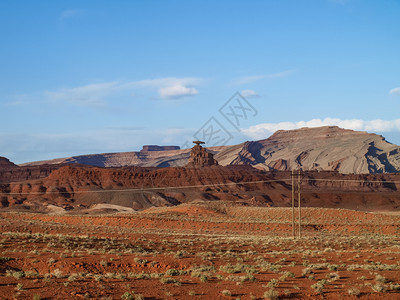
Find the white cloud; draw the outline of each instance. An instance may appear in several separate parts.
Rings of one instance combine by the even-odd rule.
[[[73,10],[66,10],[62,12],[59,18],[60,20],[61,21],[72,18],[78,16],[82,15],[84,12],[84,10],[80,9],[77,9]]]
[[[242,96],[246,98],[256,98],[261,96],[256,92],[257,91],[252,90],[242,90],[241,93]]]
[[[176,99],[188,96],[193,96],[199,93],[197,89],[192,85],[197,85],[201,84],[204,80],[200,78],[192,77],[185,77],[181,78],[171,77],[164,78],[150,79],[133,82],[127,83],[127,85],[137,87],[145,87],[156,88],[160,97],[164,99]]]
[[[280,78],[289,76],[293,74],[298,71],[295,69],[291,69],[293,70],[289,70],[285,71],[272,74],[267,75],[267,78]]]
[[[127,92],[130,96],[134,95],[136,90],[141,89],[149,89],[157,91],[160,98],[167,99],[175,99],[187,96],[192,96],[199,93],[197,89],[192,85],[197,85],[203,82],[202,78],[187,77],[179,78],[171,77],[150,79],[135,81],[116,81],[92,84],[81,86],[50,91],[46,91],[45,94],[50,101],[63,101],[80,106],[90,106],[92,107],[104,105],[106,100],[112,96],[116,96],[120,93]]]
[[[271,74],[257,75],[241,77],[236,79],[232,81],[232,84],[237,85],[249,84],[262,79],[269,79],[280,78],[289,76],[293,74],[298,70],[295,69],[291,69],[293,70],[289,70],[281,72]]]
[[[327,118],[323,119],[314,119],[307,121],[291,122],[269,123],[264,123],[252,126],[248,128],[242,129],[242,132],[253,139],[261,139],[266,138],[276,131],[279,130],[290,130],[305,127],[335,126],[348,129],[365,131],[380,132],[385,132],[400,131],[400,119],[392,120],[383,120],[379,119],[373,120],[364,120],[356,119],[344,120],[336,118]]]
[[[166,99],[176,99],[181,98],[187,96],[192,96],[198,94],[198,90],[194,88],[185,86],[180,84],[176,84],[176,85],[169,86],[164,88],[160,88],[158,92],[159,92],[160,97]]]
[[[395,88],[391,90],[390,90],[389,94],[398,95],[400,95],[400,86],[399,88]]]

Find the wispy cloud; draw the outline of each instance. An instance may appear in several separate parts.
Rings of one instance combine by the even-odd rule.
[[[232,81],[234,82],[231,82],[235,85],[240,85],[247,84],[263,79],[267,78],[266,77],[266,75],[254,75],[252,76],[247,76],[238,78]]]
[[[61,13],[59,17],[59,20],[62,21],[75,17],[77,17],[83,15],[84,11],[85,10],[79,9],[75,9],[71,10],[66,10]]]
[[[48,98],[53,101],[63,101],[80,106],[100,106],[104,104],[104,100],[106,97],[111,95],[120,89],[120,85],[116,82],[108,82],[104,83],[92,84],[84,86],[69,88],[65,88],[54,91],[46,91],[45,93]]]
[[[348,0],[327,0],[332,3],[337,4],[343,5],[347,3],[345,2],[348,2]]]
[[[389,91],[389,94],[398,95],[400,95],[400,87],[396,88],[395,88]]]
[[[248,90],[250,89],[246,90],[242,90],[241,92],[241,95],[246,98],[257,98],[261,96],[255,91],[253,90]]]
[[[308,121],[290,122],[266,123],[258,124],[242,130],[243,133],[254,139],[261,139],[266,138],[274,132],[278,130],[290,130],[305,127],[336,126],[348,129],[377,132],[387,132],[400,131],[400,119],[390,120],[383,120],[379,119],[373,120],[366,120],[354,119],[344,120],[336,118],[326,118],[324,119],[313,119]]]
[[[266,75],[267,78],[278,78],[287,77],[291,75],[292,75],[298,71],[295,69],[291,69],[293,70],[289,70],[285,71],[272,74]]]
[[[46,91],[45,96],[52,101],[62,101],[79,106],[96,107],[102,106],[106,104],[106,100],[121,93],[127,93],[131,96],[136,94],[136,90],[141,89],[149,89],[157,92],[159,97],[163,99],[176,99],[188,96],[193,96],[199,93],[197,89],[193,86],[200,84],[204,80],[200,78],[188,77],[179,78],[171,77],[167,77],[163,78],[150,79],[135,81],[115,81],[91,84],[87,85],[69,88],[64,88],[56,90]]]
[[[290,69],[292,70],[288,70],[276,73],[268,74],[257,75],[247,76],[241,77],[233,80],[232,83],[234,85],[240,85],[247,84],[264,79],[269,79],[280,78],[289,76],[293,74],[298,71],[295,69]]]

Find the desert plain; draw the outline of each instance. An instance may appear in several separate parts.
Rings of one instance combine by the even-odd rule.
[[[397,214],[390,214],[326,208],[303,208],[301,238],[297,227],[293,238],[292,208],[238,206],[228,202],[199,201],[174,207],[151,208],[135,213],[61,215],[18,212],[0,213],[1,236],[0,241],[0,297],[6,299],[221,299],[398,299],[400,288],[400,245],[399,240],[400,218]]]

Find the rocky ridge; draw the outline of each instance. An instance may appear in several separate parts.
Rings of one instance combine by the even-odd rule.
[[[227,148],[219,152],[215,157],[221,165],[233,165],[248,164],[261,169],[286,171],[294,169],[336,171],[343,173],[365,174],[370,173],[389,173],[400,172],[400,147],[386,141],[382,136],[365,132],[342,129],[335,126],[327,126],[315,128],[305,128],[294,130],[278,131],[267,139],[245,143]]]
[[[280,130],[267,139],[256,141],[249,141],[241,144],[230,146],[211,147],[207,149],[222,166],[248,164],[263,170],[278,170],[285,171],[295,169],[336,171],[347,174],[388,173],[400,172],[400,147],[386,141],[382,136],[365,132],[342,129],[335,126],[326,126],[314,128],[305,128],[294,130]],[[179,150],[151,151],[111,153],[86,155],[48,161],[27,163],[22,166],[65,163],[70,164],[83,164],[104,167],[140,166],[145,167],[175,167],[184,166],[188,163],[190,156],[190,149],[183,149]]]

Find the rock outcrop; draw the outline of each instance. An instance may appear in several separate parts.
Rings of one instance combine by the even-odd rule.
[[[17,167],[17,166],[8,159],[4,157],[1,157],[0,155],[0,168],[4,168]]]
[[[343,129],[335,126],[327,126],[315,128],[305,128],[294,130],[279,130],[267,139],[254,142],[248,142],[227,148],[217,154],[216,158],[221,165],[228,165],[247,164],[267,170],[276,170],[285,171],[294,169],[336,171],[343,173],[365,174],[370,173],[389,173],[400,172],[400,147],[386,141],[382,136],[365,132],[356,131]]]
[[[193,141],[196,145],[192,148],[187,166],[192,167],[202,167],[209,166],[218,165],[218,163],[214,158],[213,154],[209,152],[204,148],[200,145],[205,143],[204,142],[198,141]]]

